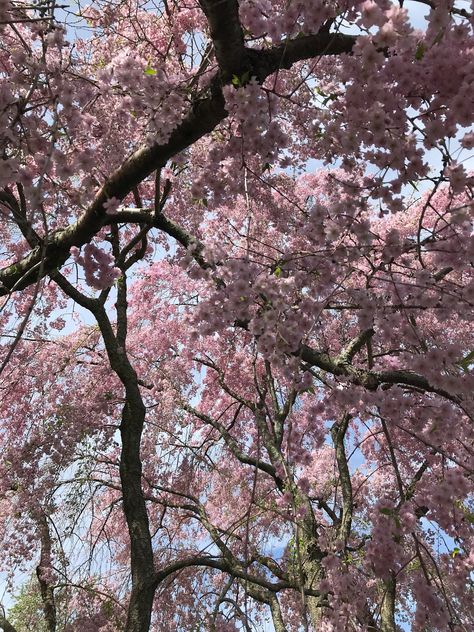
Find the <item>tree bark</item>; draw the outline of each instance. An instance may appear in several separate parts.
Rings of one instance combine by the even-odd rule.
[[[284,623],[283,617],[281,611],[280,605],[277,596],[270,600],[270,607],[272,619],[273,624],[276,632],[287,632],[287,629]]]
[[[120,463],[120,474],[123,498],[123,507],[129,533],[131,548],[131,559],[132,589],[129,603],[126,627],[126,632],[148,632],[150,626],[155,588],[153,554],[147,509],[141,484],[142,466],[140,455],[140,445],[145,417],[145,409],[137,388],[135,393],[127,393],[127,401],[123,409],[121,427],[122,449]]]
[[[0,615],[0,629],[4,632],[18,632],[16,628],[4,617]]]
[[[146,412],[139,386],[137,373],[129,361],[126,351],[127,315],[127,301],[125,276],[118,285],[117,310],[117,333],[115,333],[104,307],[101,303],[82,294],[61,275],[56,272],[54,279],[66,294],[94,315],[102,335],[110,366],[125,387],[125,403],[123,407],[120,428],[122,446],[119,466],[120,474],[124,514],[130,538],[130,550],[132,587],[129,603],[125,632],[148,632],[150,628],[153,601],[157,585],[157,575],[154,568],[154,560],[147,508],[142,486],[142,464],[140,450]]]
[[[52,569],[51,548],[51,539],[46,515],[42,514],[38,520],[41,545],[40,562],[36,569],[36,573],[39,583],[42,602],[44,615],[49,632],[56,632],[57,624],[57,618],[56,607],[53,588],[47,577],[47,573]]]
[[[381,626],[380,628],[381,632],[396,632],[395,613],[396,591],[396,581],[393,573],[391,573],[390,577],[384,581],[384,590],[381,607]]]

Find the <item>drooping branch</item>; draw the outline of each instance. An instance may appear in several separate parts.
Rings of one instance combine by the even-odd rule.
[[[223,424],[189,405],[183,404],[183,409],[195,416],[218,431],[220,435],[235,458],[243,464],[250,465],[270,475],[276,482],[278,487],[282,489],[283,483],[277,475],[274,466],[247,454],[240,449],[237,442]]]
[[[391,462],[393,467],[398,488],[401,502],[405,499],[405,494],[403,482],[398,464],[395,453],[395,451],[388,427],[384,418],[380,416],[381,425],[386,439]]]
[[[331,357],[328,353],[315,350],[302,343],[296,353],[307,365],[318,368],[335,376],[347,376],[356,384],[360,385],[370,390],[375,390],[383,385],[402,385],[439,395],[451,401],[457,405],[461,404],[461,398],[433,385],[423,376],[412,371],[406,370],[375,371],[371,369],[367,370],[359,367],[354,367],[351,363],[355,356],[366,344],[370,343],[375,333],[374,328],[368,328],[352,339],[337,357]],[[206,269],[211,267],[202,255],[204,245],[181,227],[161,214],[156,218],[146,212],[129,209],[109,217],[107,221],[127,221],[137,223],[148,223],[161,229],[184,247],[188,248],[193,245],[192,256],[201,268]],[[237,321],[235,325],[246,330],[248,324],[243,321]]]
[[[248,572],[240,565],[234,566],[221,557],[201,556],[197,555],[175,561],[156,573],[154,584],[155,588],[168,577],[180,570],[186,568],[202,566],[222,571],[231,574],[237,578],[244,580],[266,589],[272,593],[277,594],[282,591],[290,589],[299,590],[299,586],[293,582],[284,580],[273,582],[261,577]],[[312,596],[319,597],[319,591],[309,589],[305,589],[306,594]]]
[[[374,390],[383,385],[401,385],[440,395],[458,405],[461,403],[461,398],[433,385],[423,376],[412,371],[406,370],[375,371],[371,369],[367,370],[359,367],[355,367],[351,364],[354,357],[364,346],[371,341],[375,333],[374,328],[368,328],[350,341],[337,357],[331,357],[328,353],[315,350],[303,343],[296,353],[307,365],[318,368],[335,376],[347,376],[356,384],[360,385],[370,390]],[[210,265],[201,254],[204,247],[202,243],[187,232],[177,224],[168,219],[162,213],[156,220],[148,213],[131,210],[119,213],[109,218],[115,221],[146,222],[156,226],[172,237],[186,249],[194,244],[193,257],[200,267],[207,269]],[[239,321],[235,324],[242,328],[247,329],[247,322]]]

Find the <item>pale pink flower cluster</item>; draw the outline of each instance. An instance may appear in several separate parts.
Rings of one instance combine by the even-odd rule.
[[[267,90],[258,83],[257,79],[253,77],[244,85],[238,85],[242,78],[235,77],[236,86],[226,86],[223,91],[226,101],[226,108],[231,116],[238,122],[242,145],[240,149],[250,156],[258,155],[269,164],[274,162],[281,151],[288,145],[289,141],[283,126],[275,117],[278,110],[277,100],[270,90]]]
[[[65,627],[65,632],[97,632],[108,624],[106,617],[101,613],[96,614],[98,615],[88,616],[81,616],[76,619],[73,623],[69,624]]]
[[[324,22],[335,15],[336,7],[335,3],[319,0],[301,0],[294,2],[271,2],[267,0],[244,0],[240,5],[240,14],[244,27],[255,37],[265,37],[278,44],[284,37],[293,36],[298,33],[314,33],[318,31]]]
[[[110,91],[111,85],[119,92],[125,92],[122,102],[123,116],[127,118],[132,114],[132,118],[136,118],[140,114],[144,114],[148,120],[149,142],[165,143],[168,139],[187,111],[187,102],[186,95],[176,88],[178,77],[168,75],[163,68],[144,59],[137,53],[131,55],[129,50],[119,52],[101,73],[103,92]]]
[[[121,203],[121,201],[115,197],[111,197],[103,204],[103,208],[106,210],[106,214],[109,215],[116,213],[120,207]]]
[[[416,632],[421,632],[427,629],[441,631],[450,629],[451,616],[445,602],[436,591],[434,585],[428,584],[425,577],[421,573],[417,573],[417,581],[413,581],[413,590],[415,598],[416,608],[413,629]]]
[[[72,247],[70,251],[74,261],[83,267],[87,284],[96,289],[101,290],[111,286],[121,274],[120,269],[114,266],[114,260],[112,255],[99,248],[94,243],[88,243],[84,248],[82,255],[77,247]]]

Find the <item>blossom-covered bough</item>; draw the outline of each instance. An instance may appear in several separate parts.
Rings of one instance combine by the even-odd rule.
[[[0,110],[1,126],[0,207],[2,214],[0,404],[0,569],[13,596],[0,611],[0,627],[7,632],[194,630],[356,631],[379,632],[473,630],[473,363],[474,245],[469,151],[474,147],[474,51],[472,8],[462,2],[368,0],[364,2],[232,0],[158,2],[26,3],[11,1],[0,3]]]

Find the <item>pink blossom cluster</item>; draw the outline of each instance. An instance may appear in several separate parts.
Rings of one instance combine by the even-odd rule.
[[[333,17],[337,13],[335,3],[319,0],[315,2],[311,2],[300,0],[292,3],[274,2],[267,0],[246,0],[239,5],[241,18],[245,26],[253,36],[258,38],[265,37],[274,43],[279,43],[284,37],[293,36],[299,33],[314,33],[318,31],[325,21]]]
[[[147,4],[126,0],[83,9],[88,34],[39,21],[3,25],[0,47],[0,230],[4,302],[0,314],[0,567],[9,569],[11,586],[23,570],[53,587],[65,629],[112,632],[125,627],[126,605],[137,593],[127,518],[123,476],[128,406],[135,405],[133,448],[137,450],[135,500],[143,496],[153,573],[171,570],[157,589],[151,611],[152,630],[239,629],[250,621],[259,630],[274,615],[276,628],[297,632],[304,621],[325,632],[361,632],[404,624],[417,632],[468,629],[474,617],[469,591],[473,558],[472,470],[474,253],[472,175],[466,158],[473,147],[473,11],[456,2],[422,3],[426,16],[415,29],[412,10],[386,0],[354,2],[242,0],[238,5],[246,63],[255,68],[236,76],[218,69],[216,33],[202,7],[222,8],[219,2]],[[82,316],[70,303],[83,290],[59,245],[91,224],[92,242],[71,248],[72,262],[82,266],[88,288],[105,290],[126,270],[116,292],[101,293],[102,304],[83,295],[81,305],[102,305],[101,318],[70,331]],[[66,264],[60,268],[70,285],[36,277],[52,258],[27,268],[44,246]],[[49,525],[51,564],[38,549],[41,519]],[[275,56],[282,62],[262,83],[257,79]],[[11,4],[1,2],[0,15],[11,15]],[[44,623],[38,608],[32,625]],[[339,44],[351,54],[332,54]]]
[[[95,245],[91,243],[85,246],[81,256],[79,249],[75,247],[71,247],[71,254],[75,262],[83,267],[87,284],[96,289],[101,290],[110,287],[121,275],[121,270],[113,265],[115,260],[112,255],[106,252]]]

